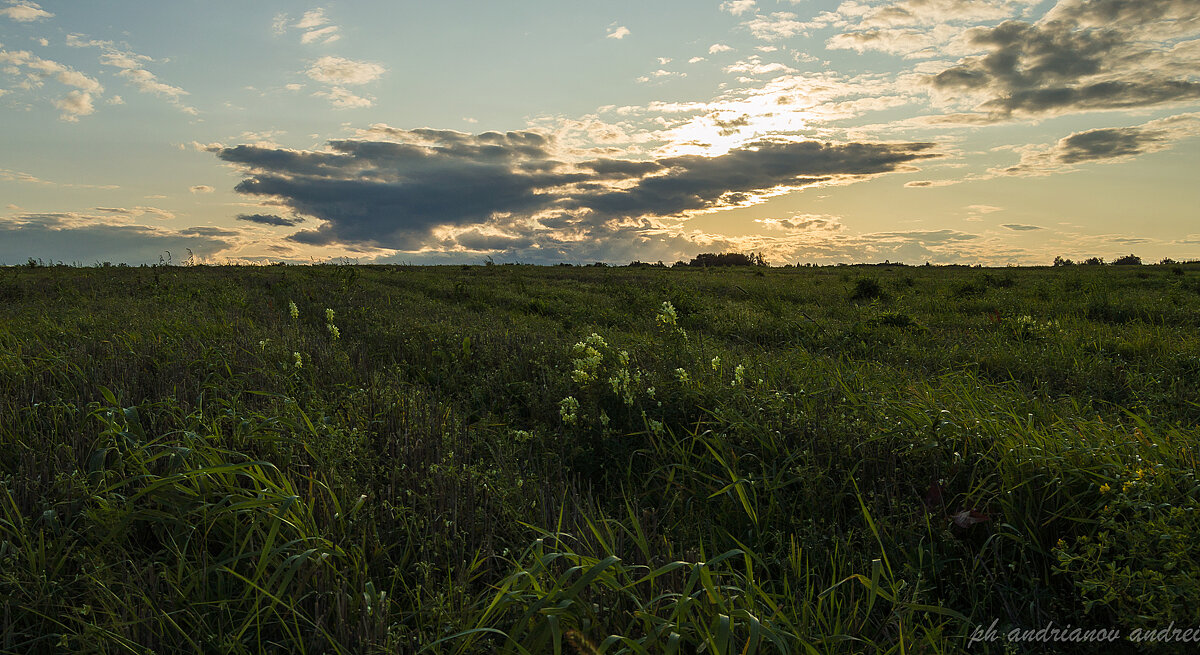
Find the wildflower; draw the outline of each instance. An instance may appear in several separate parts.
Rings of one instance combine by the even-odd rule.
[[[574,345],[572,349],[572,354],[574,369],[572,373],[572,379],[578,384],[586,384],[596,379],[603,361],[603,356],[601,349],[608,347],[600,335],[593,333],[585,340]]]
[[[294,368],[298,369],[302,368],[303,362],[302,356],[300,352],[293,352],[294,364]]]
[[[648,419],[647,422],[650,432],[656,436],[661,436],[664,430],[664,426],[663,422],[652,419]]]
[[[568,396],[560,401],[560,415],[562,420],[565,424],[572,425],[576,424],[579,407],[579,402],[572,396]]]
[[[340,337],[340,331],[338,327],[332,323],[328,323],[327,327],[333,339],[336,340]]]
[[[677,313],[672,304],[668,301],[664,301],[658,311],[656,319],[658,324],[667,327],[674,327],[677,323]]]
[[[1100,493],[1103,494],[1107,494],[1111,491],[1111,487],[1109,484],[1105,483],[1099,488]]]
[[[331,323],[334,319],[335,311],[329,308],[328,308],[325,310],[326,318],[327,322]]]
[[[676,368],[675,373],[676,377],[681,384],[686,384],[690,381],[690,377],[688,373],[685,369],[681,368]]]
[[[264,340],[260,340],[259,344],[260,348],[260,349],[265,350],[265,349],[267,345],[270,341],[270,339],[266,339]]]
[[[740,363],[735,369],[734,374],[734,378],[730,385],[734,386],[742,386],[744,382],[745,367]]]
[[[721,363],[720,357],[715,355],[711,361],[711,366],[714,371],[719,370]]]
[[[1056,547],[1061,550],[1061,549],[1065,549],[1066,545],[1065,539],[1061,538],[1059,538],[1056,543]]]
[[[299,316],[299,311],[297,306],[293,301],[289,301],[289,311],[290,315],[293,320],[297,320]]]
[[[610,377],[608,381],[615,395],[623,397],[625,404],[629,405],[633,405],[634,397],[632,380],[628,368],[620,368],[614,375]]]
[[[646,389],[646,393],[648,397],[653,398],[655,397],[655,388],[653,387],[649,387]]]

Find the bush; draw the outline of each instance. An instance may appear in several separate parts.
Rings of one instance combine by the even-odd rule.
[[[1141,258],[1133,254],[1129,254],[1113,261],[1111,265],[1142,265],[1142,261]]]
[[[864,278],[856,279],[850,298],[852,300],[857,300],[876,299],[884,297],[885,293],[879,282],[872,278]]]

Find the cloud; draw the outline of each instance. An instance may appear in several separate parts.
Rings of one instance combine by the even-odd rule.
[[[148,215],[158,219],[163,220],[175,218],[175,214],[169,211],[154,207],[148,206],[136,206],[132,208],[114,207],[96,207],[92,210],[110,215],[126,216],[131,218]]]
[[[0,66],[4,66],[5,71],[14,75],[24,75],[24,79],[19,86],[30,91],[43,87],[45,80],[52,79],[59,83],[77,89],[52,103],[62,112],[60,119],[70,122],[77,122],[79,117],[94,113],[93,94],[101,94],[104,89],[98,80],[61,63],[39,57],[27,51],[16,51],[0,50]]]
[[[331,141],[326,149],[311,151],[241,145],[214,149],[219,158],[240,168],[247,177],[235,188],[240,193],[272,199],[296,213],[322,220],[320,227],[295,233],[290,240],[311,245],[341,244],[402,250],[461,250],[480,243],[531,243],[555,252],[579,251],[583,242],[644,239],[646,243],[671,241],[691,215],[757,203],[768,197],[807,187],[846,183],[909,168],[915,162],[934,156],[929,143],[827,143],[814,141],[758,140],[719,156],[679,155],[640,160],[587,157],[571,160],[551,136],[535,131],[473,134],[431,129],[406,130],[376,125],[369,139]]]
[[[60,100],[55,102],[55,106],[62,112],[59,119],[70,122],[77,122],[80,116],[91,115],[94,111],[94,107],[92,99],[89,93],[78,91],[71,91],[67,96]]]
[[[845,30],[826,41],[830,49],[850,49],[860,52],[871,50],[922,58],[943,56],[946,45],[961,32],[965,24],[996,20],[1017,16],[1035,4],[1037,0],[902,0],[882,3],[843,2],[835,11],[822,13],[811,22],[815,26],[831,26]]]
[[[820,231],[829,232],[841,230],[845,227],[839,217],[816,214],[797,214],[787,218],[776,218],[754,219],[754,223],[760,223],[765,230],[779,230],[789,232],[815,232]]]
[[[663,69],[659,69],[649,74],[636,78],[636,81],[640,83],[648,83],[655,80],[663,80],[669,78],[678,78],[687,77],[687,73],[675,71],[670,71]]]
[[[196,185],[189,187],[189,191],[194,194],[212,193],[215,190],[214,187],[207,185]]]
[[[319,41],[323,44],[331,43],[340,39],[340,35],[336,34],[341,29],[337,26],[328,26],[323,28],[308,31],[301,36],[301,44],[309,44]]]
[[[607,38],[621,40],[631,33],[627,27],[623,26],[620,26],[610,30],[606,37]]]
[[[66,41],[67,46],[78,48],[96,48],[102,51],[98,61],[103,65],[118,69],[116,75],[130,83],[140,92],[164,98],[171,104],[189,115],[198,115],[199,111],[184,102],[183,97],[190,95],[186,90],[162,81],[152,72],[145,68],[146,64],[155,63],[153,58],[133,52],[119,49],[110,41],[88,39],[81,34],[68,34]]]
[[[1062,3],[1036,24],[1011,19],[994,26],[968,28],[961,37],[961,47],[978,52],[923,78],[938,101],[947,105],[965,105],[983,120],[994,121],[1087,111],[1151,107],[1200,100],[1200,84],[1195,73],[1200,64],[1200,50],[1194,41],[1180,40],[1200,35],[1200,21],[1192,0],[1107,0],[1102,2]]]
[[[907,188],[927,188],[947,186],[957,184],[962,180],[944,179],[942,180],[919,180],[907,182],[903,185]]]
[[[300,20],[299,19],[293,26],[300,29],[308,29],[317,28],[329,22],[324,13],[324,8],[318,8],[304,13]]]
[[[74,212],[18,213],[0,219],[0,263],[14,264],[26,261],[29,257],[40,257],[52,261],[91,263],[97,261],[140,263],[157,262],[168,250],[179,254],[189,248],[199,256],[210,256],[232,245],[227,236],[199,233],[185,234],[160,227],[129,224],[126,216],[91,215]]]
[[[12,20],[19,22],[29,22],[52,17],[54,14],[43,10],[38,4],[32,2],[20,0],[10,0],[10,6],[0,9],[0,14]]]
[[[293,23],[287,13],[276,14],[272,21],[272,31],[277,35],[286,34],[291,27],[302,31],[300,42],[304,44],[328,44],[337,41],[341,38],[339,26],[332,24],[330,20],[325,14],[325,8],[318,8],[305,12],[300,18]]]
[[[1019,149],[1021,156],[1020,162],[1013,166],[989,171],[989,175],[1030,176],[1041,176],[1076,170],[1079,164],[1096,163],[1115,163],[1129,160],[1141,155],[1165,150],[1174,146],[1180,140],[1200,135],[1200,113],[1186,113],[1133,126],[1092,129],[1070,134],[1051,146],[1030,146]]]
[[[188,236],[223,237],[235,237],[241,234],[235,231],[209,226],[196,226],[180,230],[177,234]]]
[[[65,183],[49,181],[39,178],[31,174],[19,171],[15,171],[10,169],[0,169],[0,181],[10,181],[68,188],[80,188],[110,190],[120,188],[116,185],[103,185],[72,183]]]
[[[755,0],[729,0],[721,3],[720,8],[722,11],[726,11],[735,16],[754,11],[755,4]]]
[[[717,43],[710,46],[708,50],[708,54],[717,54],[719,53],[733,51],[734,49],[726,44]]]
[[[783,64],[777,62],[763,63],[760,57],[756,55],[745,60],[741,60],[730,65],[724,67],[723,71],[727,73],[741,73],[755,76],[774,73],[794,73],[795,70]]]
[[[344,88],[335,86],[328,91],[318,91],[313,94],[316,97],[322,97],[330,100],[334,107],[338,109],[349,109],[371,107],[375,103],[372,99],[365,97],[359,96]]]
[[[811,23],[799,21],[794,13],[786,12],[775,12],[765,16],[758,15],[744,24],[756,38],[769,41],[774,41],[793,37],[804,34],[815,25]]]
[[[316,60],[305,73],[312,79],[329,85],[359,85],[368,83],[378,79],[388,70],[383,66],[375,63],[358,61],[332,56],[325,56]]]
[[[1000,226],[1013,231],[1030,231],[1041,230],[1045,228],[1036,225],[1016,224],[1004,224]]]
[[[235,217],[236,220],[271,226],[292,227],[304,222],[304,218],[286,218],[271,214],[240,214]]]

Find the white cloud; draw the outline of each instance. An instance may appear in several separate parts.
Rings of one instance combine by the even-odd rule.
[[[11,1],[13,5],[0,10],[0,14],[12,20],[20,22],[29,22],[41,19],[53,17],[53,13],[42,10],[38,4],[26,1]]]
[[[94,110],[93,100],[89,93],[82,91],[72,91],[63,98],[55,102],[55,105],[62,113],[59,119],[70,122],[77,122],[79,117],[92,114]]]
[[[207,185],[196,185],[189,187],[189,191],[194,194],[211,193],[215,191],[214,187]]]
[[[367,62],[362,62],[334,56],[326,56],[316,60],[306,73],[309,77],[317,81],[333,85],[359,85],[374,81],[380,77],[386,72],[386,68],[378,64]]]
[[[323,44],[331,43],[340,39],[338,32],[340,28],[337,26],[328,26],[318,29],[311,30],[302,35],[301,39],[301,43],[308,44],[319,41]]]
[[[796,20],[796,15],[789,12],[776,12],[766,16],[759,15],[745,23],[755,37],[764,40],[771,41],[789,38],[802,34],[807,30],[813,28],[813,24]]]
[[[162,97],[185,113],[195,116],[200,112],[183,102],[183,97],[189,95],[187,91],[179,87],[160,81],[155,74],[145,68],[146,64],[155,62],[153,58],[133,52],[118,49],[111,41],[99,40],[89,40],[79,34],[69,34],[65,42],[69,47],[84,48],[94,47],[102,51],[98,61],[104,65],[119,69],[116,74],[130,83],[141,92]],[[123,104],[118,95],[118,101],[111,104]]]
[[[753,56],[746,60],[742,60],[723,68],[724,72],[729,73],[745,73],[751,75],[760,75],[772,73],[786,73],[795,72],[795,70],[783,64],[777,62],[767,63],[763,63],[758,56]]]
[[[755,4],[755,0],[729,0],[720,4],[720,9],[728,12],[733,15],[740,15],[754,10]]]
[[[706,57],[697,56],[689,59],[688,62],[689,64],[693,64],[701,62],[706,60]]]
[[[288,25],[289,18],[287,14],[282,12],[275,15],[272,22],[272,29],[275,34],[280,35],[286,33]]]
[[[605,37],[608,38],[620,40],[627,36],[631,33],[627,27],[623,26],[619,26],[609,32]]]
[[[733,50],[733,48],[727,45],[718,43],[710,46],[708,50],[708,54],[715,54],[723,52],[728,52]]]
[[[300,20],[295,23],[294,27],[301,29],[310,29],[319,27],[328,23],[329,19],[325,16],[323,7],[305,12]]]
[[[314,96],[326,98],[332,103],[335,108],[344,109],[364,108],[373,106],[373,100],[365,97],[358,96],[344,88],[335,85],[330,91],[319,91],[313,94]]]

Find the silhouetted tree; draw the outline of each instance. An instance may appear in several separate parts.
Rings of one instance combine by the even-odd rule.
[[[1103,258],[1097,257],[1092,257],[1079,262],[1083,265],[1102,265],[1105,263]]]
[[[749,255],[740,253],[702,253],[693,258],[688,265],[700,267],[731,266],[763,266],[767,265],[761,253],[750,253]]]
[[[1129,254],[1113,261],[1111,265],[1142,265],[1142,261],[1141,258],[1133,254]]]
[[[1076,263],[1070,259],[1067,259],[1060,256],[1056,256],[1053,261],[1053,266],[1057,267],[1062,266],[1071,266]]]

